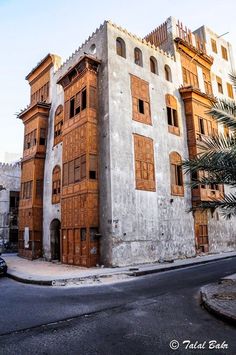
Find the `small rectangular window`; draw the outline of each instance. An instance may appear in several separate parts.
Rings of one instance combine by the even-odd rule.
[[[75,100],[73,97],[70,101],[70,117],[69,115],[70,118],[74,117],[75,105]]]
[[[43,180],[36,180],[36,197],[39,198],[43,198]]]
[[[205,134],[204,121],[202,118],[199,118],[199,130],[201,134]]]
[[[75,167],[74,165],[75,173],[74,171],[75,177],[75,182],[77,182],[81,180],[81,169],[80,158],[76,158],[78,159],[75,159]]]
[[[228,56],[227,49],[223,46],[221,46],[222,56],[223,59],[228,60]]]
[[[40,128],[40,137],[39,144],[41,145],[45,145],[46,143],[46,129],[44,128]]]
[[[87,103],[86,89],[85,88],[82,92],[82,109],[81,107],[82,110],[86,109]]]
[[[231,84],[227,83],[227,87],[228,97],[232,98],[233,100],[234,97],[233,92],[233,88]]]
[[[86,241],[86,228],[81,228],[80,232],[81,242]]]
[[[64,163],[63,168],[63,186],[67,186],[68,184],[68,163]]]
[[[144,114],[144,101],[140,99],[138,101],[138,105],[139,113]]]
[[[87,178],[86,177],[86,157],[85,155],[81,157],[81,179]]]
[[[75,99],[75,113],[76,115],[80,113],[81,109],[81,92],[80,92],[76,94]]]
[[[69,162],[68,167],[68,182],[69,184],[73,184],[74,182],[74,160],[73,160]]]
[[[217,53],[217,45],[215,40],[213,39],[211,39],[212,51],[215,53]]]
[[[167,111],[168,125],[172,125],[172,115],[171,108],[169,107],[167,107]]]
[[[181,186],[183,185],[182,172],[182,167],[179,165],[177,165],[176,168],[176,185]]]
[[[173,113],[173,125],[176,127],[178,127],[178,121],[177,112],[174,108],[172,111]]]

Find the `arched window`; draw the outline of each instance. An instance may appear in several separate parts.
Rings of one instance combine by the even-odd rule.
[[[63,118],[63,106],[61,105],[59,105],[56,110],[54,120],[54,145],[56,145],[62,141],[62,136]]]
[[[177,101],[175,97],[169,94],[166,94],[165,98],[166,102],[167,115],[168,129],[169,133],[172,133],[178,135],[180,134],[178,118],[177,103]]]
[[[155,74],[158,74],[157,61],[152,55],[150,58],[150,71]]]
[[[170,165],[171,183],[171,194],[177,196],[184,196],[184,187],[183,180],[182,163],[182,159],[180,155],[176,152],[171,152],[169,157],[170,161]]]
[[[143,62],[142,53],[140,49],[136,47],[134,50],[134,60],[135,64],[136,64],[142,67],[143,66]]]
[[[164,68],[165,72],[165,79],[168,81],[172,82],[172,76],[170,67],[167,65],[166,64]]]
[[[124,58],[126,58],[126,46],[124,40],[122,38],[118,37],[116,40],[116,51],[118,55]]]
[[[56,204],[60,202],[61,184],[61,169],[58,165],[54,167],[52,174],[52,204]]]

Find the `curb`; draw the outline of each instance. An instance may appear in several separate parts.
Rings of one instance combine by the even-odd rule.
[[[231,258],[236,257],[236,255],[230,255],[232,256],[228,256],[216,259],[199,261],[183,265],[176,265],[164,267],[160,269],[145,270],[132,272],[132,274],[129,273],[128,275],[133,276],[141,276],[149,274],[158,273],[164,271],[173,270],[183,268],[185,268],[201,264],[203,264],[224,260]]]
[[[93,275],[81,277],[61,279],[41,280],[30,279],[19,276],[7,272],[6,276],[14,280],[22,283],[38,285],[43,286],[55,286],[55,285],[59,286],[63,286],[69,282],[78,282],[86,280],[91,279],[92,281],[99,280],[99,278],[111,277],[117,275],[125,275],[133,277],[137,277],[146,275],[179,269],[183,269],[197,265],[205,264],[228,259],[236,257],[236,255],[229,255],[224,257],[210,260],[205,260],[194,262],[188,263],[190,264],[178,265],[168,266],[161,268],[151,269],[136,271],[129,271],[129,270],[122,272],[114,274],[109,274]]]
[[[224,309],[217,306],[208,298],[207,294],[208,293],[203,290],[205,288],[203,287],[200,292],[201,296],[201,303],[208,312],[214,315],[218,318],[231,324],[236,325],[236,317],[224,310]]]

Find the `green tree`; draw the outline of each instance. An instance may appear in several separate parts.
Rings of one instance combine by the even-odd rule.
[[[208,112],[218,123],[228,127],[230,132],[229,136],[220,134],[210,137],[203,137],[201,141],[198,143],[199,153],[195,158],[184,161],[183,166],[185,173],[190,173],[192,177],[191,187],[193,188],[200,185],[221,184],[230,186],[231,190],[229,193],[225,193],[223,198],[218,200],[213,198],[209,201],[199,203],[194,209],[198,208],[203,209],[218,209],[221,214],[226,218],[229,218],[234,215],[236,216],[236,188],[236,162],[236,103],[232,100],[218,99],[216,102],[212,103],[212,107]],[[236,74],[230,75],[234,88],[236,88]]]

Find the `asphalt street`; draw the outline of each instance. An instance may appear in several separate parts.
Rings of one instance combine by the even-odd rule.
[[[232,258],[198,266],[139,277],[133,280],[112,285],[87,287],[52,287],[27,285],[5,278],[0,278],[0,354],[26,355],[31,354],[72,354],[81,355],[94,354],[109,355],[184,354],[236,354],[236,328],[216,318],[200,306],[199,291],[201,286],[216,281],[220,278],[236,272],[236,258]],[[170,346],[172,340],[171,346],[179,348],[173,351]]]

